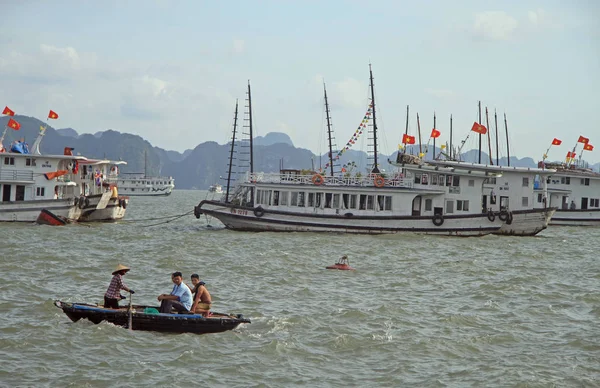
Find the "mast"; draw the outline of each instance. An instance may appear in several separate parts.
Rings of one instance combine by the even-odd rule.
[[[233,156],[235,143],[237,123],[238,109],[238,101],[236,98],[236,103],[234,116],[234,120],[232,140],[231,144],[229,160],[229,166],[228,171],[227,184],[225,198],[225,202],[228,203],[228,199],[231,183],[230,185],[231,179],[232,170],[233,162]]]
[[[497,113],[495,108],[495,118],[494,116],[495,121],[496,143],[496,165],[499,165],[499,158],[498,154],[499,150],[498,151],[499,146],[498,141],[498,130],[497,117]]]
[[[417,112],[417,125],[419,141],[419,157],[422,153],[422,144],[420,126],[419,114]]]
[[[488,138],[488,142],[489,154],[490,165],[493,165],[492,152],[491,139],[490,134],[488,113],[488,109],[486,105],[485,111],[486,117],[486,125]]]
[[[453,157],[452,134],[452,115],[451,113],[450,120],[450,160],[454,160]]]
[[[407,105],[406,114],[406,120],[405,135],[408,135],[409,121],[409,105]],[[402,153],[406,154],[407,153],[407,149],[408,147],[406,143],[404,146],[404,152]]]
[[[510,166],[510,154],[509,141],[507,123],[506,114],[504,113],[505,130],[506,134],[507,151],[507,155],[508,159],[507,166]]]
[[[436,145],[435,147],[436,142],[436,138],[434,136],[433,141],[433,160],[437,159],[436,158],[435,156],[436,154]],[[435,130],[436,128],[437,130],[436,123],[436,115],[434,110],[434,121],[433,119],[434,124],[433,126]]]
[[[325,104],[327,123],[328,136],[329,156],[329,160],[331,177],[334,177],[333,158],[332,140],[331,127],[330,114],[325,84],[324,82],[324,94]]]
[[[478,155],[478,163],[481,164],[481,154],[482,140],[482,136],[483,135],[479,134],[479,138]],[[478,118],[478,122],[481,126],[481,103],[479,100],[478,105],[478,111],[479,109]]]
[[[380,172],[378,165],[377,142],[377,135],[376,114],[374,94],[374,85],[371,64],[369,64],[370,76],[370,81],[371,99],[373,118],[373,129],[374,151],[374,165],[371,173],[375,174],[379,174]]]
[[[248,101],[249,123],[249,132],[250,154],[250,173],[251,175],[254,171],[253,164],[253,122],[252,118],[251,97],[251,92],[250,81],[248,80]],[[236,121],[237,119],[237,101],[236,103]]]
[[[144,179],[147,179],[147,151],[145,148],[144,153]]]

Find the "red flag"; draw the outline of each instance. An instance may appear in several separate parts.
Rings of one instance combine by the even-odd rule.
[[[589,142],[589,138],[583,137],[584,136],[579,136],[578,142],[586,144]]]
[[[434,128],[433,127],[430,138],[438,138],[441,134],[441,132]]]
[[[57,113],[52,110],[50,110],[48,116],[49,119],[57,119],[59,117]]]
[[[11,110],[8,106],[6,106],[3,111],[2,114],[12,116],[16,115],[15,114],[15,112]]]
[[[20,128],[20,123],[19,123],[15,120],[11,118],[12,119],[9,119],[7,126],[15,130],[19,130]]]
[[[584,145],[583,149],[588,151],[592,151],[594,147],[592,147],[594,146],[588,143],[587,143],[585,144]]]
[[[562,141],[556,138],[554,138],[552,142],[552,145],[559,145],[563,142]]]
[[[576,154],[573,152],[568,152],[567,155],[567,159],[574,158],[576,157]]]
[[[487,132],[487,128],[484,126],[475,122],[474,123],[471,130],[482,135],[486,134]]]
[[[402,143],[405,144],[415,144],[415,138],[416,137],[405,134],[404,134],[402,139]]]

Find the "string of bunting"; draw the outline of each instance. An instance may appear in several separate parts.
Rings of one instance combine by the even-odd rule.
[[[340,159],[341,155],[351,148],[356,142],[362,134],[367,127],[372,117],[372,110],[374,104],[370,103],[368,109],[363,118],[361,122],[355,131],[350,139],[342,149],[338,152],[336,156],[332,158],[335,161]],[[329,161],[324,167],[325,171],[330,165]]]

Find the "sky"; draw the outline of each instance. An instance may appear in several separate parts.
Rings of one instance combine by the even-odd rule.
[[[504,119],[506,113],[511,156],[541,158],[555,137],[564,143],[551,147],[548,158],[560,161],[583,134],[598,148],[584,153],[584,160],[600,163],[600,43],[600,2],[592,0],[451,1],[355,0],[201,1],[166,0],[90,1],[66,1],[0,0],[0,102],[20,114],[44,119],[51,108],[61,116],[52,125],[57,128],[71,127],[84,134],[110,129],[142,136],[156,146],[181,152],[211,140],[223,145],[231,138],[236,98],[241,106],[237,124],[244,123],[247,83],[251,82],[254,133],[258,137],[274,131],[288,134],[296,146],[321,154],[327,150],[323,88],[326,84],[336,148],[344,147],[361,122],[369,103],[369,63],[373,69],[379,150],[389,155],[397,149],[406,125],[406,106],[410,106],[409,133],[418,137],[417,112],[424,144],[432,131],[434,111],[441,135],[436,144],[449,142],[449,122],[452,113],[454,145],[465,139],[465,150],[478,147],[477,135],[469,130],[478,117],[478,102],[488,109],[492,141],[495,149],[494,111],[498,112],[499,156],[507,156]],[[352,149],[368,150],[369,134],[363,133]]]

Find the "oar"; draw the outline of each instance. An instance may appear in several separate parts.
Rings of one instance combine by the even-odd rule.
[[[130,292],[129,308],[128,325],[130,331],[134,330],[132,328],[132,293]]]

